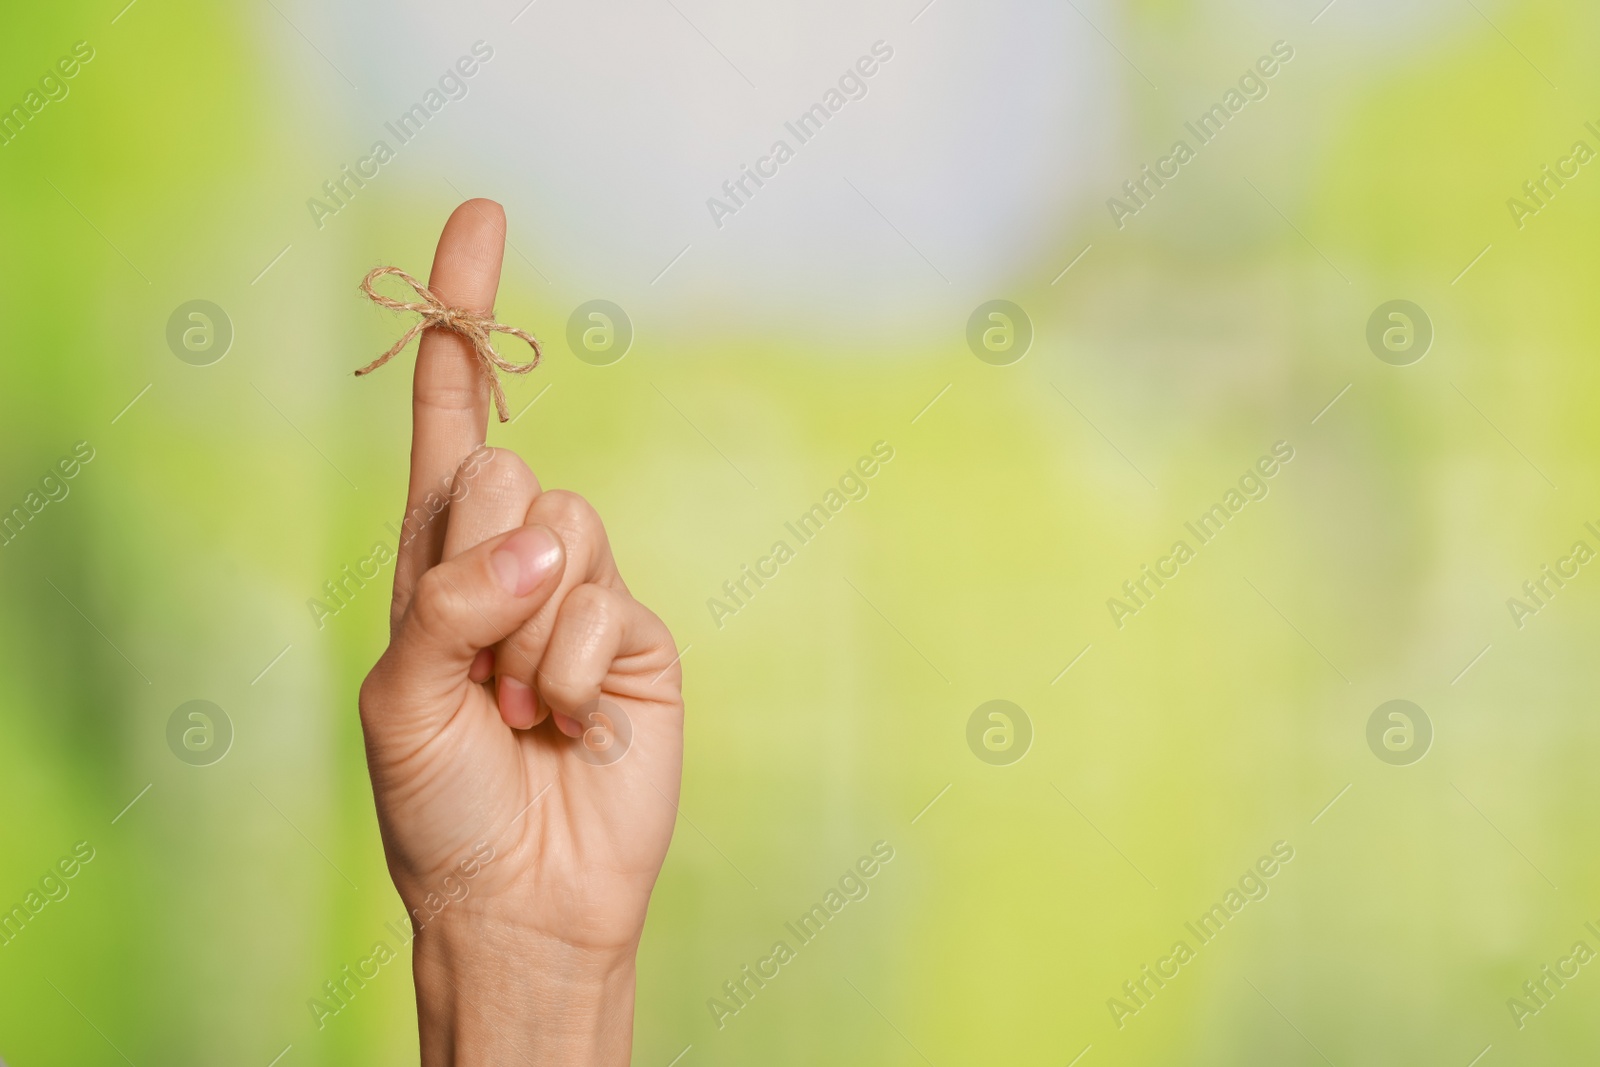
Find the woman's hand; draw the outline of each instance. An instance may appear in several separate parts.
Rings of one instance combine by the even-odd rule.
[[[615,565],[600,518],[579,495],[545,490],[516,453],[484,448],[490,395],[470,343],[452,331],[430,327],[422,336],[416,366],[407,517],[397,560],[389,645],[362,685],[359,707],[389,871],[419,931],[413,947],[424,1065],[496,1063],[627,1064],[631,1042],[634,960],[648,902],[674,827],[681,768],[683,706],[676,648],[663,622],[631,596]],[[489,312],[496,295],[504,244],[504,213],[494,201],[473,200],[455,209],[439,241],[429,287],[446,304]]]

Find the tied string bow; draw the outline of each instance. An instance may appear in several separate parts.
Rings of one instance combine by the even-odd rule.
[[[466,309],[448,306],[407,272],[397,267],[375,267],[362,281],[361,290],[373,302],[392,310],[418,313],[421,317],[389,350],[367,365],[353,372],[360,377],[384,365],[407,346],[423,329],[432,326],[451,330],[465,337],[472,345],[483,373],[489,384],[499,418],[502,423],[510,421],[506,400],[498,373],[523,374],[537,367],[543,355],[539,341],[526,331],[496,322],[492,315],[484,315]],[[493,346],[490,334],[497,331],[513,335],[527,342],[533,350],[534,358],[525,364],[503,359]],[[382,295],[373,289],[373,283],[384,275],[396,275],[408,284],[421,298],[420,302],[399,300]]]

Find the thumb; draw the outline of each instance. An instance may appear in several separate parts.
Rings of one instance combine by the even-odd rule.
[[[528,525],[487,540],[423,573],[381,667],[388,684],[385,703],[404,705],[425,716],[437,706],[445,716],[455,711],[476,653],[505,640],[545,604],[558,585],[565,566],[564,547],[560,537],[544,525]]]

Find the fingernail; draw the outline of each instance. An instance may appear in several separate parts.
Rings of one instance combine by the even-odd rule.
[[[495,659],[493,650],[486,648],[478,652],[469,670],[469,680],[475,683],[482,683],[494,675]]]
[[[517,597],[526,596],[550,573],[560,564],[562,545],[548,528],[541,526],[530,526],[517,531],[492,553],[490,562],[500,584],[505,591]]]
[[[499,704],[502,716],[507,725],[515,729],[527,729],[534,725],[536,712],[534,695],[530,687],[516,679],[508,676],[501,676],[499,680]]]
[[[552,714],[557,726],[563,734],[573,738],[580,737],[583,733],[583,727],[578,721],[558,712],[553,711]]]

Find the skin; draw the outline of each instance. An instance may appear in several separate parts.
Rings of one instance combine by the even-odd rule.
[[[664,623],[631,596],[617,569],[599,516],[579,495],[543,488],[515,452],[483,449],[490,405],[488,388],[469,342],[451,331],[431,327],[422,334],[415,371],[408,517],[396,570],[389,644],[361,686],[360,710],[378,818],[390,874],[418,929],[413,956],[424,1067],[509,1063],[628,1064],[631,1046],[636,953],[650,896],[674,827],[681,772],[683,710],[678,652]],[[441,234],[428,286],[447,304],[490,312],[497,292],[506,222],[498,203],[473,199],[456,208]],[[429,494],[451,502],[429,520]]]

